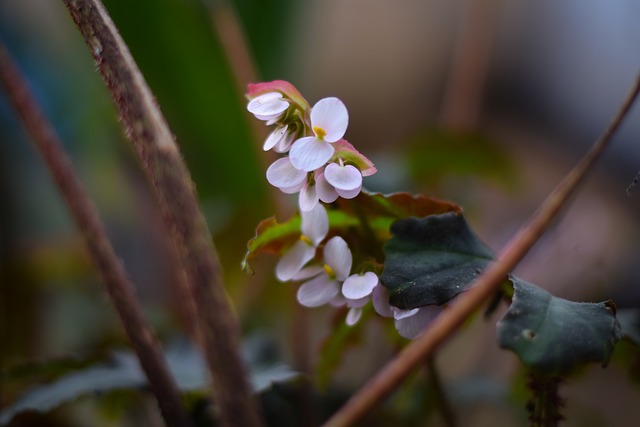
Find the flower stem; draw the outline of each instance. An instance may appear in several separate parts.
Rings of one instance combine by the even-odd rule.
[[[84,190],[72,167],[70,160],[63,151],[61,143],[53,128],[39,108],[26,83],[4,47],[0,43],[0,82],[4,87],[10,102],[18,114],[50,172],[70,211],[83,237],[94,263],[99,270],[106,289],[142,366],[152,390],[155,395],[167,425],[178,427],[191,425],[191,421],[184,410],[179,391],[170,373],[159,344],[150,326],[145,319],[141,308],[134,294],[134,288],[107,237],[106,232],[95,207]]]
[[[434,353],[435,349],[459,327],[469,315],[491,297],[504,280],[506,276],[518,263],[541,236],[578,187],[608,144],[624,119],[640,92],[640,74],[635,82],[619,110],[605,131],[583,158],[556,187],[530,219],[504,247],[497,258],[476,280],[471,288],[463,294],[434,320],[431,326],[384,367],[330,419],[326,422],[325,427],[340,427],[352,425],[396,388],[413,369]]]
[[[564,419],[561,410],[564,405],[564,400],[558,394],[559,385],[562,383],[562,379],[558,377],[546,377],[537,375],[533,373],[528,373],[529,380],[527,385],[533,395],[532,399],[527,404],[527,408],[529,412],[530,427],[556,427],[560,421]]]
[[[119,111],[125,131],[137,152],[144,170],[153,187],[165,221],[179,254],[190,288],[190,295],[193,300],[205,357],[213,379],[213,398],[219,411],[221,424],[225,426],[255,426],[261,424],[256,401],[252,398],[245,365],[239,353],[240,331],[238,321],[230,306],[222,283],[222,271],[207,224],[197,202],[194,185],[171,132],[148,87],[109,15],[99,0],[63,0],[88,46]]]

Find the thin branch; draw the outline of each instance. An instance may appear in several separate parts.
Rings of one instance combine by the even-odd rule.
[[[64,0],[76,24],[89,47],[100,72],[114,99],[127,135],[134,145],[148,179],[152,184],[166,223],[180,256],[190,287],[206,360],[213,377],[213,396],[223,426],[255,426],[261,424],[257,406],[251,394],[245,366],[239,351],[240,335],[239,325],[227,299],[222,280],[222,271],[207,224],[198,204],[193,182],[168,126],[129,51],[100,0]]]
[[[123,326],[131,342],[158,402],[167,425],[178,427],[192,425],[183,408],[179,391],[170,373],[159,344],[136,299],[133,286],[108,239],[95,207],[84,190],[71,165],[53,128],[39,108],[26,83],[4,47],[0,43],[0,82],[4,87],[10,101],[31,137],[57,185],[82,235],[94,262],[98,268],[107,291],[118,313]]]
[[[326,423],[324,427],[342,427],[352,425],[397,387],[411,371],[434,353],[435,349],[457,329],[469,315],[491,297],[503,281],[505,277],[517,264],[540,237],[554,218],[569,199],[608,144],[640,93],[640,74],[616,115],[606,130],[580,162],[568,174],[552,192],[528,221],[501,251],[497,259],[478,278],[470,289],[459,297],[452,305],[434,320],[433,324],[391,361],[356,394]]]
[[[500,0],[468,0],[462,20],[461,28],[457,33],[457,39],[445,87],[440,117],[440,124],[453,130],[472,130],[476,128],[480,111],[483,91],[486,81],[493,42],[493,36],[499,13]]]

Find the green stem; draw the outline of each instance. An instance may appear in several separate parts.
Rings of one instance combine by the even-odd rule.
[[[207,224],[198,204],[194,185],[173,136],[132,56],[100,0],[63,0],[84,38],[119,111],[122,124],[137,153],[148,179],[152,185],[166,224],[179,255],[189,286],[188,293],[192,299],[204,353],[213,381],[213,396],[223,426],[251,427],[261,425],[257,404],[252,395],[245,366],[240,354],[240,326],[227,298],[222,281],[222,270]]]

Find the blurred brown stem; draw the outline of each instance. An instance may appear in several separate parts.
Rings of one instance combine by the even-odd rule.
[[[517,264],[541,236],[578,187],[610,141],[640,93],[640,74],[634,84],[619,110],[605,131],[583,158],[556,187],[529,220],[503,248],[494,262],[477,278],[472,287],[438,316],[430,327],[393,359],[366,384],[326,423],[324,427],[340,427],[352,425],[376,405],[400,384],[409,373],[425,359],[432,356],[439,345],[459,327],[471,313],[491,298],[506,276]]]
[[[55,181],[78,227],[82,233],[86,245],[96,266],[99,270],[106,289],[118,313],[123,326],[131,342],[158,402],[167,425],[178,427],[192,425],[183,408],[179,391],[170,373],[159,344],[136,299],[133,286],[108,239],[95,207],[84,190],[71,165],[53,128],[39,108],[24,79],[10,57],[4,46],[0,44],[0,82],[4,87],[10,102],[18,114]]]
[[[483,90],[487,75],[495,25],[497,20],[500,0],[468,0],[464,13],[462,25],[457,34],[457,38],[445,87],[443,102],[440,118],[441,125],[450,129],[468,131],[476,128],[479,116]]]
[[[252,396],[247,376],[247,371],[239,351],[240,327],[227,299],[222,280],[222,271],[206,221],[199,207],[193,183],[170,130],[133,58],[100,0],[64,0],[91,53],[119,111],[124,128],[136,151],[147,176],[153,187],[166,223],[178,252],[190,287],[206,360],[213,377],[213,396],[223,426],[255,426],[261,424],[257,403]]]

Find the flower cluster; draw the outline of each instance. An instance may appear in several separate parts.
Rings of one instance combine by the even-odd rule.
[[[360,153],[343,138],[346,132],[349,119],[347,110],[343,102],[335,97],[325,98],[319,101],[312,107],[289,82],[282,81],[269,82],[249,85],[247,96],[249,100],[247,108],[255,117],[275,127],[262,146],[265,151],[273,150],[284,155],[269,167],[266,174],[268,182],[288,194],[299,193],[299,207],[302,212],[309,211],[321,201],[325,203],[332,203],[339,197],[350,199],[356,197],[361,191],[363,178],[377,172],[372,162]]]
[[[430,308],[401,310],[388,304],[389,299],[375,272],[359,267],[352,275],[353,257],[346,241],[339,234],[325,241],[329,233],[329,217],[323,203],[333,203],[338,197],[353,199],[361,192],[363,178],[376,172],[374,164],[344,139],[349,120],[347,109],[342,101],[334,97],[321,99],[312,108],[294,86],[284,80],[249,85],[247,96],[249,101],[247,108],[256,118],[274,127],[262,146],[265,151],[273,150],[283,155],[267,169],[266,176],[269,183],[288,195],[297,193],[301,219],[300,238],[288,248],[277,264],[275,274],[278,281],[303,281],[297,292],[298,303],[308,307],[316,307],[327,304],[349,308],[345,323],[352,326],[360,319],[363,307],[372,299],[376,312],[385,317],[394,317],[397,329],[403,337],[413,338],[435,314]],[[321,252],[322,260],[317,261]]]

